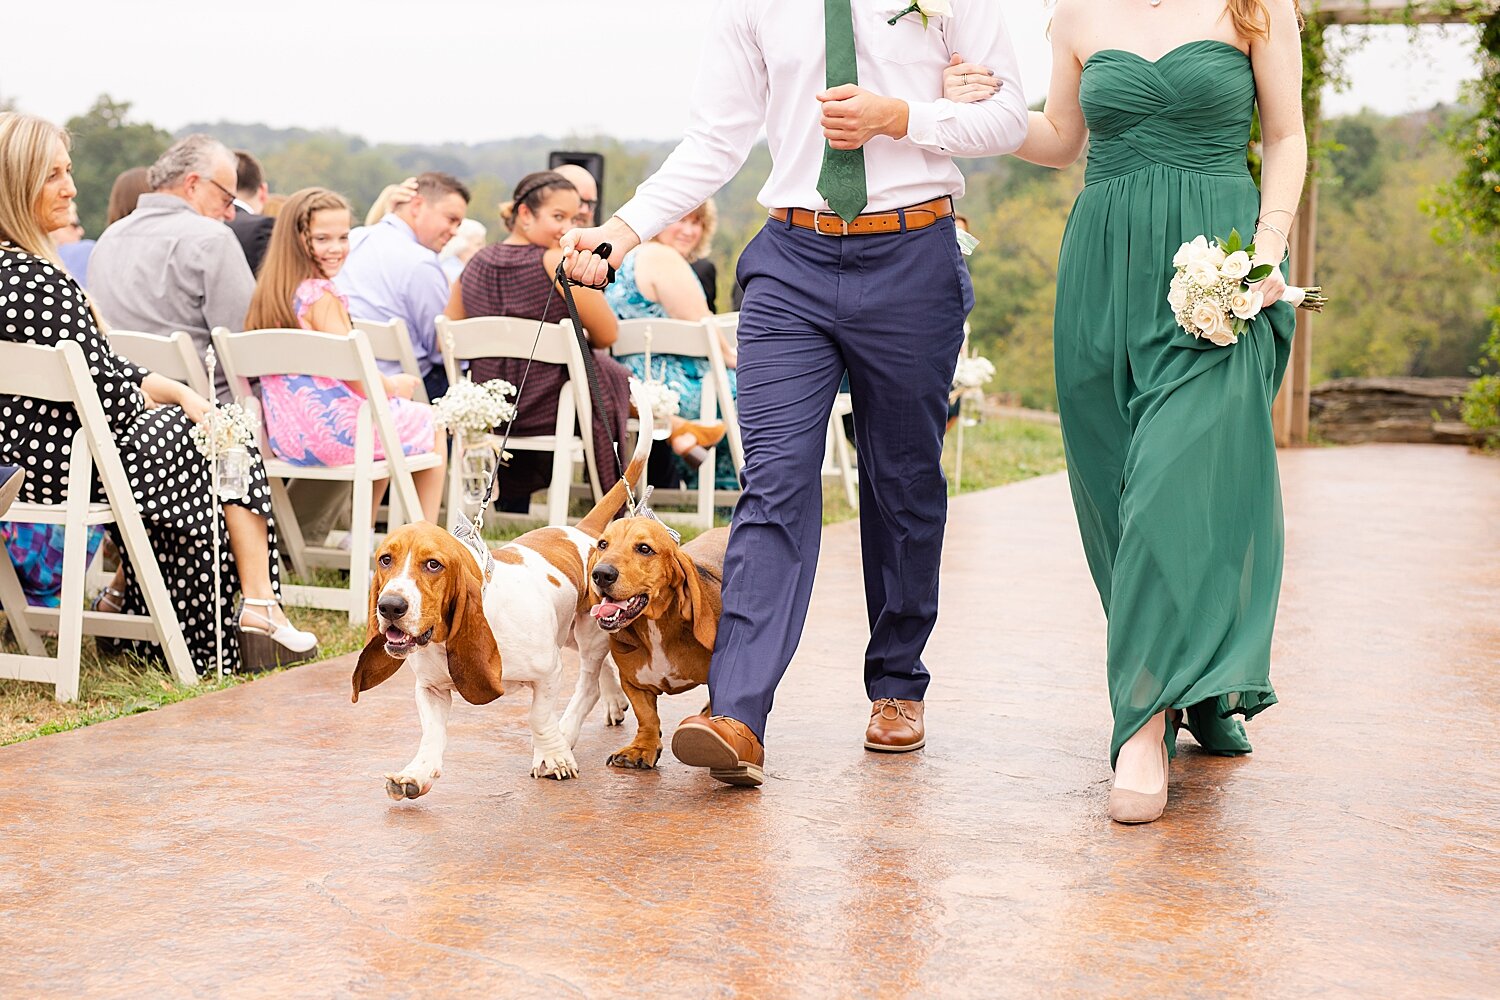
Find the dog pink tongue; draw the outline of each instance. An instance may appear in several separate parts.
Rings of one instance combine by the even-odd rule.
[[[597,605],[592,608],[590,613],[593,618],[597,619],[605,617],[620,611],[624,610],[624,605],[619,603],[606,601]]]
[[[397,642],[405,638],[405,635],[398,627],[392,626],[386,630],[385,636],[388,641]]]

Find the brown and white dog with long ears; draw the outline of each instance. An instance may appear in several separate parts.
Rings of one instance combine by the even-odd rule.
[[[608,641],[589,616],[590,598],[584,567],[599,535],[628,500],[622,480],[577,525],[536,529],[493,551],[469,545],[435,525],[426,522],[404,526],[389,534],[377,551],[377,569],[370,593],[369,636],[352,676],[353,698],[392,676],[405,661],[413,668],[422,737],[417,753],[403,770],[386,775],[386,790],[392,799],[416,798],[428,792],[441,773],[453,691],[472,704],[485,704],[503,695],[502,682],[531,686],[532,777],[575,778],[578,767],[572,751],[582,716],[564,730],[555,706],[563,681],[562,648],[576,647],[596,700],[602,683],[610,705],[609,724],[622,722],[626,703],[608,659]],[[634,483],[644,468],[651,435],[643,433],[625,478]]]
[[[729,528],[711,529],[682,546],[662,523],[649,515],[615,520],[604,529],[588,558],[589,583],[600,600],[591,613],[608,636],[611,656],[619,672],[619,682],[638,719],[635,739],[607,759],[609,765],[623,768],[654,769],[662,752],[662,736],[657,704],[658,696],[679,694],[706,683],[721,613],[721,581]],[[582,676],[577,690],[586,695],[588,689]],[[585,715],[592,702],[581,708]]]

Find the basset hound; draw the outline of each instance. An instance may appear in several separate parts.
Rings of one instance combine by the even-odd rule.
[[[480,541],[470,545],[430,522],[406,525],[389,534],[376,552],[377,569],[370,593],[369,636],[352,676],[353,698],[391,677],[405,661],[413,668],[422,738],[416,754],[403,770],[386,775],[386,791],[395,800],[426,795],[441,772],[453,691],[472,704],[485,704],[503,695],[503,683],[530,685],[533,695],[529,719],[533,746],[532,777],[573,778],[579,770],[572,751],[583,716],[559,722],[555,705],[563,681],[562,648],[577,647],[582,665],[580,686],[586,677],[596,702],[602,683],[610,705],[608,723],[620,724],[627,704],[608,658],[608,641],[591,619],[585,564],[596,540],[628,498],[623,480],[576,526],[538,528],[491,552]],[[648,439],[626,469],[627,480],[636,481],[644,468]]]
[[[706,683],[721,612],[721,579],[729,528],[715,528],[680,546],[662,523],[652,517],[631,517],[612,522],[604,530],[588,557],[589,583],[600,602],[590,612],[609,638],[610,653],[619,673],[619,681],[638,719],[635,739],[607,759],[609,766],[649,770],[657,765],[663,747],[657,697],[678,694]]]

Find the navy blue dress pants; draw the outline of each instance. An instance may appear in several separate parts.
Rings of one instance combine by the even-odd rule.
[[[738,327],[739,417],[745,455],[742,494],[734,514],[724,573],[722,616],[709,677],[713,713],[739,719],[762,739],[774,692],[795,652],[805,621],[819,551],[823,500],[821,469],[831,408],[846,371],[849,379],[857,444],[863,567],[870,638],[863,663],[868,697],[922,700],[930,676],[920,657],[936,620],[940,555],[946,516],[946,481],[940,465],[950,386],[973,293],[950,217],[918,231],[836,238],[770,220],[746,248],[737,266],[745,292]]]

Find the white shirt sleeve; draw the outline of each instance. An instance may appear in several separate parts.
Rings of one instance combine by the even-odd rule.
[[[909,102],[908,140],[918,147],[954,156],[975,157],[1008,154],[1020,147],[1027,134],[1028,110],[1020,80],[1018,65],[999,3],[992,0],[971,0],[954,5],[954,12],[943,24],[949,51],[960,53],[966,61],[986,66],[994,72],[1002,87],[994,96],[976,103],[957,103],[941,98],[932,102]]]
[[[744,0],[719,0],[702,55],[686,135],[659,170],[639,186],[634,196],[615,213],[644,241],[698,207],[735,176],[748,157],[765,124],[769,88],[767,68],[752,26],[752,4]]]

